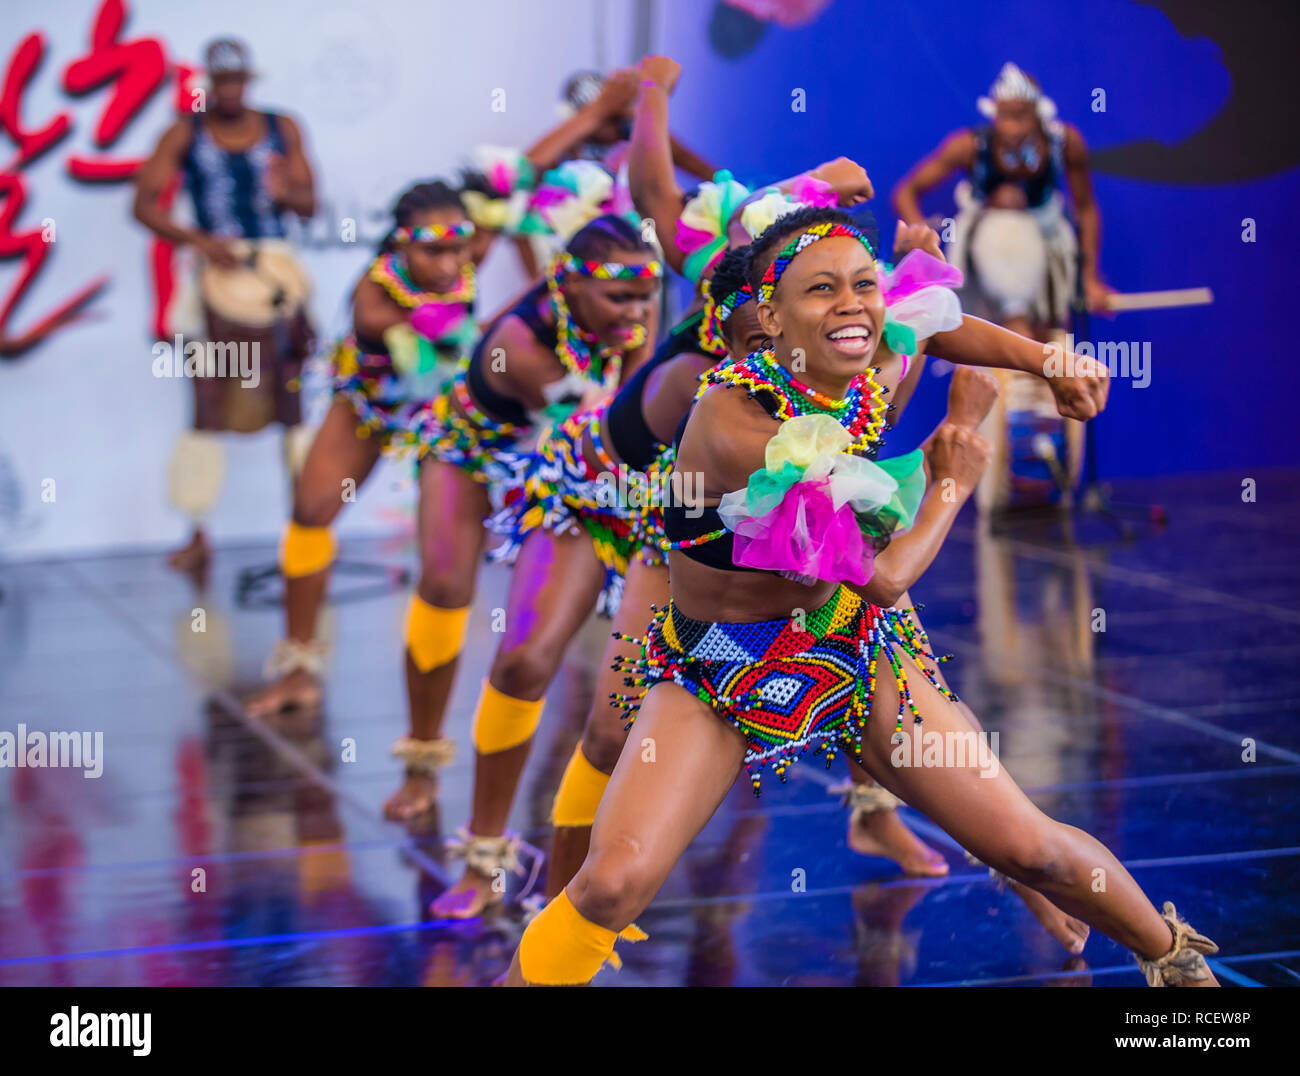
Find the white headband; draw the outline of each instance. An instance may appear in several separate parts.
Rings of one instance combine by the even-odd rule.
[[[1028,101],[1035,103],[1039,119],[1046,122],[1056,118],[1057,110],[1053,101],[1044,95],[1041,91],[1017,65],[1006,61],[990,89],[988,96],[981,96],[977,101],[978,110],[986,117],[992,118],[996,112],[996,102],[1006,100]]]

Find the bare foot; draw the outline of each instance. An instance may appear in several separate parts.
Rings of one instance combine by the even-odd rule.
[[[1041,893],[1012,880],[1008,880],[1010,889],[1018,895],[1044,928],[1071,954],[1077,955],[1082,952],[1090,932],[1090,927],[1082,921],[1063,912]]]
[[[850,816],[848,838],[851,849],[860,855],[879,856],[893,860],[907,873],[924,877],[942,877],[949,873],[949,865],[942,854],[929,847],[907,828],[894,810],[879,810]]]
[[[493,890],[492,880],[472,869],[467,869],[461,879],[432,902],[429,913],[436,919],[467,919],[481,915],[491,905],[499,902],[502,898],[501,894]]]
[[[323,698],[322,685],[312,674],[303,669],[297,669],[244,700],[244,708],[248,716],[255,718],[267,718],[285,709],[298,708],[310,709],[319,707]]]
[[[431,774],[416,772],[408,772],[397,792],[386,801],[383,808],[383,816],[390,821],[407,822],[431,812],[437,805],[438,782]]]
[[[180,572],[193,575],[201,574],[208,568],[212,552],[204,531],[196,528],[189,542],[169,555],[167,561],[168,567]]]

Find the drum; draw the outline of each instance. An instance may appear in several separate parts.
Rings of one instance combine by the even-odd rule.
[[[1001,383],[998,399],[980,430],[993,444],[993,452],[976,493],[976,503],[981,513],[996,513],[1025,508],[1068,507],[1080,482],[1084,456],[1084,422],[1062,418],[1057,410],[1055,398],[1043,379],[1019,371],[991,370]]]
[[[238,355],[240,370],[195,379],[197,429],[255,432],[276,421],[288,427],[298,425],[301,415],[298,393],[302,362],[315,344],[305,308],[311,292],[310,278],[285,240],[270,240],[235,240],[231,243],[242,264],[230,270],[205,262],[198,272],[198,287],[204,313],[208,343],[232,359]]]

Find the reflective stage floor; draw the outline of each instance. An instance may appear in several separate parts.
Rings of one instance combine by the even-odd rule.
[[[361,574],[340,576],[327,626],[333,645],[324,715],[255,727],[232,701],[258,683],[261,662],[282,630],[274,578],[236,602],[239,573],[274,561],[272,545],[220,549],[205,592],[165,569],[157,553],[0,566],[0,729],[102,731],[103,776],[88,780],[79,769],[0,768],[0,985],[447,985],[488,983],[504,969],[522,928],[517,906],[457,925],[428,921],[428,903],[458,870],[435,837],[414,838],[380,816],[399,773],[387,750],[406,725],[399,645],[407,591]],[[1124,485],[1121,494],[1166,505],[1171,525],[1124,543],[1103,521],[1080,519],[1072,542],[1059,523],[1023,521],[999,538],[981,535],[969,510],[928,576],[913,591],[954,686],[999,738],[1000,758],[1044,810],[1105,840],[1157,903],[1169,900],[1222,950],[1212,964],[1224,985],[1300,985],[1300,811],[1300,557],[1300,472],[1256,475],[1258,501],[1242,504],[1240,476],[1209,476]],[[921,882],[846,847],[846,812],[826,790],[845,773],[801,763],[785,787],[767,779],[761,802],[739,785],[639,921],[652,940],[622,949],[624,970],[601,972],[597,985],[1140,985],[1132,957],[1094,930],[1082,958],[1068,958],[1013,895],[998,890],[935,825],[909,809],[903,817],[952,863],[948,878]],[[578,733],[604,625],[590,622],[552,692],[511,825],[543,847],[551,795]],[[450,834],[467,816],[472,765],[469,717],[495,641],[490,611],[505,604],[505,570],[485,567],[447,728],[460,744],[456,763],[443,775],[439,833]],[[410,539],[342,543],[344,560],[400,568],[415,563]]]

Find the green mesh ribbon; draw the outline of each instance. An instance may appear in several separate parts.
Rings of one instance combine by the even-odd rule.
[[[875,545],[895,531],[909,528],[913,523],[925,491],[926,481],[923,468],[924,454],[920,448],[910,453],[877,461],[877,465],[895,479],[899,486],[888,504],[872,511],[857,514],[859,526],[865,536]]]

